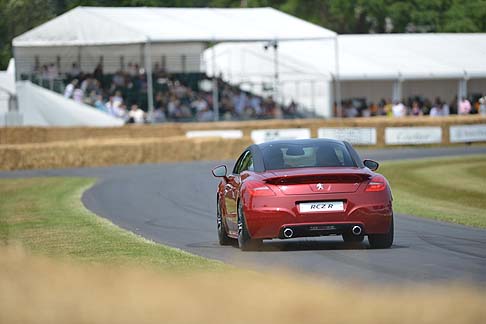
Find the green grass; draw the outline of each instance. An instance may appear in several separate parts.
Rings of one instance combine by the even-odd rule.
[[[134,264],[165,270],[217,270],[225,267],[222,263],[210,260],[187,253],[183,251],[154,243],[114,225],[110,222],[91,213],[85,209],[80,200],[82,193],[94,183],[94,179],[78,178],[31,178],[27,179],[0,179],[0,245],[11,245],[20,244],[32,253],[62,258],[72,258],[83,261],[98,263],[107,263],[123,265]]]
[[[440,158],[394,162],[386,162],[380,167],[379,172],[386,176],[390,183],[394,198],[394,208],[395,212],[403,213],[471,226],[486,228],[486,155],[476,155],[466,157]]]

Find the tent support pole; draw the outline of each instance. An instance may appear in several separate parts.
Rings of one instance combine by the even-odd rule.
[[[314,118],[317,114],[316,112],[315,99],[315,91],[316,89],[315,80],[312,80],[311,83],[311,103],[312,109],[314,113]]]
[[[145,51],[145,70],[147,78],[147,83],[148,115],[148,119],[150,123],[154,123],[154,108],[153,93],[152,70],[151,44],[149,40],[147,40],[144,47]]]
[[[213,103],[214,121],[218,121],[219,119],[219,103],[218,84],[216,72],[216,64],[215,41],[214,43],[213,41],[211,50],[212,60],[212,74],[213,78],[212,83],[212,97]]]
[[[458,108],[463,97],[466,98],[467,98],[467,77],[465,74],[464,78],[459,80],[458,83],[457,105]]]
[[[400,75],[399,78],[393,82],[392,100],[393,102],[402,100],[402,84],[403,82]]]
[[[278,103],[280,98],[279,87],[280,86],[279,81],[279,63],[278,48],[279,44],[276,40],[273,42],[274,54],[274,101]],[[281,101],[282,103],[283,101],[283,97]]]
[[[14,60],[15,78],[15,81],[20,81],[20,77],[19,64],[19,59],[17,55],[18,51],[17,51],[15,46],[12,47],[12,48]]]
[[[340,77],[339,66],[339,53],[338,40],[337,35],[334,39],[335,59],[335,82],[334,86],[335,94],[335,99],[337,111],[338,116],[341,117],[343,116],[342,105]],[[330,108],[329,117],[332,117],[333,113],[332,112],[332,105]]]

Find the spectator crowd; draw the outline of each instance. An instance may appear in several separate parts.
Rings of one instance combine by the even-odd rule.
[[[41,66],[37,64],[33,72],[39,79],[50,81],[61,78],[65,83],[64,96],[78,102],[87,104],[113,116],[122,119],[127,123],[143,123],[147,121],[147,82],[145,70],[136,63],[131,63],[113,74],[104,74],[102,64],[98,64],[92,73],[84,73],[77,64],[73,63],[70,71],[62,75],[54,63]],[[154,100],[154,114],[153,118],[155,122],[176,121],[211,121],[215,119],[213,108],[212,83],[207,76],[201,73],[183,74],[169,74],[156,63],[153,70]],[[439,116],[477,114],[486,115],[486,97],[462,98],[459,102],[456,98],[449,103],[438,97],[432,100],[418,96],[397,101],[382,99],[378,103],[370,102],[363,98],[355,98],[342,101],[342,110],[334,104],[334,115],[345,118],[383,116],[398,117],[427,115],[433,117]],[[230,120],[288,118],[306,117],[303,110],[293,101],[286,105],[280,105],[271,96],[265,97],[243,90],[217,78],[218,92],[219,120]]]
[[[436,97],[433,102],[426,98],[418,97],[411,97],[406,100],[394,101],[382,99],[376,104],[372,102],[368,103],[363,98],[346,100],[342,101],[342,117],[348,118],[380,116],[400,117],[409,116],[422,116],[427,115],[431,117],[446,116],[453,114],[463,115],[476,114],[486,115],[486,96],[475,98],[472,104],[469,99],[464,97],[459,101],[455,98],[449,103],[443,101],[440,97]],[[336,116],[341,115],[335,104],[335,112]]]
[[[104,74],[102,64],[98,64],[93,73],[84,73],[74,62],[70,71],[65,76],[64,96],[78,102],[90,105],[101,111],[122,119],[127,123],[144,123],[148,120],[147,109],[147,83],[145,70],[135,63],[128,63],[127,68],[110,75]],[[176,121],[211,121],[215,119],[213,107],[212,83],[205,74],[197,73],[187,76],[166,73],[159,65],[155,64],[153,72],[154,94],[154,114],[153,118],[155,122]],[[270,96],[266,97],[257,95],[229,84],[218,78],[218,99],[220,119],[225,120],[284,118],[292,118],[301,117],[297,104],[293,101],[287,105],[280,105]],[[61,76],[53,64],[43,66],[34,72],[42,79],[55,79]]]

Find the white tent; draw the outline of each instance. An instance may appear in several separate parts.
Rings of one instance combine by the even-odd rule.
[[[9,110],[10,101],[12,97],[16,95],[15,82],[15,75],[13,64],[13,59],[11,59],[9,63],[8,67],[6,71],[0,71],[0,127],[6,122],[6,117]]]
[[[125,122],[117,118],[113,117],[90,106],[78,103],[70,99],[65,98],[61,95],[33,84],[28,81],[21,81],[17,83],[17,91],[19,111],[22,114],[24,126],[101,126],[105,127],[114,126],[122,126]]]
[[[14,52],[17,64],[17,78],[27,69],[31,71],[40,53],[60,65],[77,61],[82,68],[87,55],[90,60],[103,56],[104,61],[111,56],[113,60],[121,51],[128,50],[145,65],[149,85],[148,94],[149,110],[153,111],[151,72],[153,60],[162,56],[169,48],[160,44],[171,44],[169,47],[180,46],[179,53],[191,53],[193,57],[201,54],[206,46],[219,42],[268,41],[312,40],[335,39],[336,33],[271,8],[247,8],[225,9],[203,8],[124,8],[78,7],[54,19],[17,37],[13,41]],[[60,53],[70,58],[65,62],[60,62]],[[217,111],[217,100],[214,109]]]
[[[279,48],[282,68],[282,80],[301,82],[303,74],[308,79],[330,82],[333,78],[335,71],[339,71],[339,78],[342,82],[342,98],[359,96],[366,92],[371,98],[388,97],[399,98],[404,95],[422,91],[435,92],[439,95],[464,95],[467,90],[476,91],[484,87],[483,92],[486,92],[486,34],[382,34],[378,35],[338,35],[339,67],[336,66],[336,60],[329,60],[335,50],[334,45],[326,42],[303,41],[294,41],[282,43]],[[271,73],[271,55],[258,43],[235,44],[223,43],[216,46],[216,68],[231,82],[243,82],[249,80],[253,82],[267,81]],[[307,105],[310,100],[306,99],[301,87],[300,96]],[[205,57],[207,64],[211,63],[210,53],[206,52]],[[295,91],[289,90],[289,95],[295,95]]]
[[[54,19],[15,38],[13,42],[13,47],[50,46],[76,46],[141,43],[149,42],[193,42],[250,41],[320,39],[334,37],[335,33],[331,31],[271,8],[248,8],[226,9],[204,8],[139,8],[78,7]]]

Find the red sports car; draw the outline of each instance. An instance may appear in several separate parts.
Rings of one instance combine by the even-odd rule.
[[[249,146],[239,157],[230,175],[225,164],[212,169],[213,176],[221,178],[217,193],[217,221],[219,241],[221,245],[231,244],[232,239],[237,239],[239,247],[243,250],[251,250],[260,245],[263,239],[288,239],[302,237],[333,235],[342,235],[345,242],[362,242],[366,234],[371,248],[388,248],[392,245],[394,236],[392,197],[390,187],[385,177],[374,172],[380,166],[377,162],[370,160],[363,160],[348,142],[325,139],[275,141]]]

